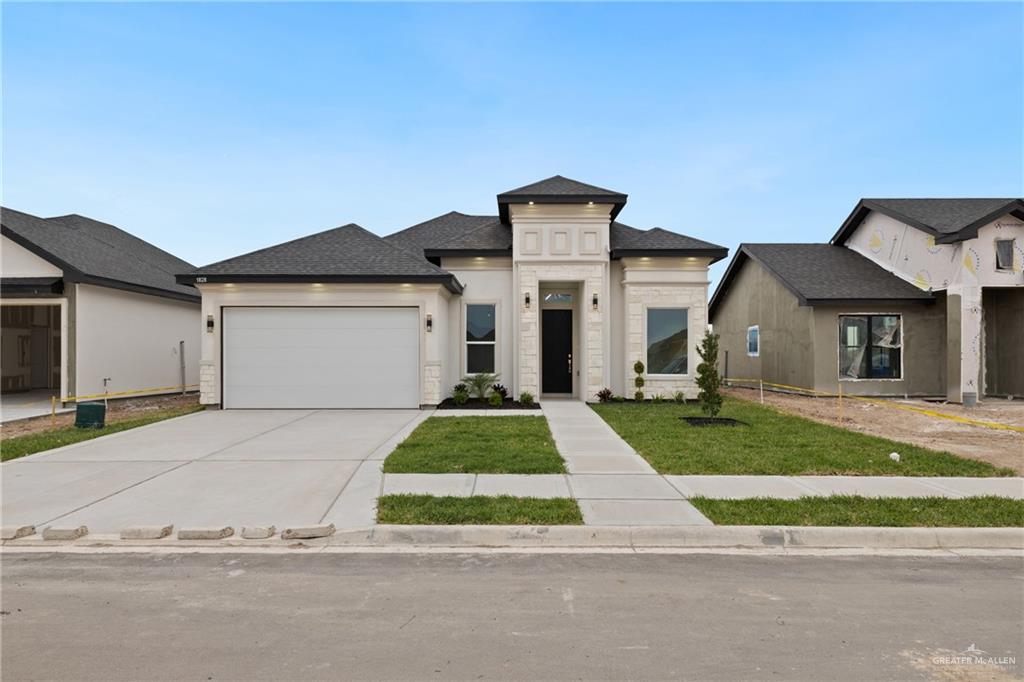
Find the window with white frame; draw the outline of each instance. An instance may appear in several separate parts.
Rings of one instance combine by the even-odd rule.
[[[899,379],[902,375],[902,332],[901,315],[844,315],[839,317],[839,370],[840,378],[849,379]]]
[[[496,304],[466,304],[466,369],[468,374],[483,373],[494,373],[496,369]]]
[[[654,375],[683,375],[688,373],[688,310],[684,308],[648,308],[646,312],[647,362],[647,373]]]
[[[749,326],[747,330],[747,337],[746,341],[747,347],[747,355],[751,357],[759,357],[759,325]]]
[[[1002,271],[1013,271],[1014,249],[1014,239],[995,239],[996,259],[996,269]]]

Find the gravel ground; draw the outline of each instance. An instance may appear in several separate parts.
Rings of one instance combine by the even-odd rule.
[[[198,404],[198,394],[183,395],[178,394],[114,400],[109,401],[106,420],[109,423],[139,418],[160,411],[193,406]],[[0,426],[0,441],[12,437],[44,432],[55,428],[73,426],[75,418],[75,412],[59,413],[52,422],[50,415],[8,423]]]
[[[1013,469],[1019,474],[1024,474],[1024,433],[974,426],[858,400],[844,400],[842,426],[848,429],[939,450]],[[1024,401],[1010,401],[1003,399],[990,399],[974,408],[965,408],[959,405],[935,403],[915,399],[890,401],[892,402],[970,418],[1024,427]],[[814,397],[765,391],[764,396],[765,403],[778,409],[823,423],[838,425],[838,402],[836,398]],[[759,401],[758,390],[733,387],[725,390],[726,394],[748,400]]]

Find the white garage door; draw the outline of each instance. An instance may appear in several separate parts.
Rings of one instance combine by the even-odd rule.
[[[419,317],[417,308],[262,307],[230,307],[223,310],[223,400],[225,408],[415,408],[419,406]]]

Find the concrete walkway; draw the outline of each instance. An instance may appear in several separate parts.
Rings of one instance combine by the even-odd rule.
[[[733,476],[660,475],[585,403],[567,400],[547,400],[542,403],[542,410],[569,473],[564,475],[452,474],[386,474],[383,485],[384,494],[425,494],[445,496],[506,495],[547,498],[566,497],[577,499],[587,525],[708,525],[712,523],[686,500],[700,496],[721,499],[764,497],[794,499],[807,496],[858,495],[870,497],[937,497],[958,498],[988,494],[1024,500],[1024,478],[833,476]]]
[[[0,400],[0,423],[47,415],[51,414],[51,397],[59,394],[58,390],[39,389],[30,391],[4,394]],[[62,413],[74,410],[74,406],[62,407],[58,404],[56,413]]]

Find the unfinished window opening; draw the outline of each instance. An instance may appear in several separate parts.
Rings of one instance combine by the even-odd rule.
[[[466,304],[466,370],[468,374],[483,373],[494,373],[496,365],[496,304]]]
[[[995,240],[996,258],[996,269],[1002,271],[1013,271],[1013,260],[1014,244],[1015,240],[1011,239],[1000,239]]]
[[[840,334],[839,343],[839,374],[841,379],[900,379],[902,371],[902,332],[901,315],[849,315],[839,317]]]

